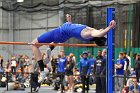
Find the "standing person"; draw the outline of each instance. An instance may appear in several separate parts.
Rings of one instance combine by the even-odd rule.
[[[80,60],[79,67],[81,68],[79,68],[82,82],[83,86],[82,84],[83,88],[82,93],[85,93],[85,89],[87,92],[88,93],[89,87],[89,83],[90,71],[91,67],[90,62],[88,58],[88,52],[86,51],[82,53],[82,58]],[[87,87],[88,88],[85,88],[85,84]]]
[[[0,63],[3,68],[3,56],[0,55]]]
[[[103,49],[102,52],[103,60],[103,64],[102,62],[103,68],[101,74],[101,75],[105,76],[105,77],[101,77],[101,83],[103,87],[102,89],[104,89],[101,91],[105,91],[101,93],[106,93],[106,67],[107,58],[106,53],[106,49]]]
[[[76,64],[76,58],[74,54],[72,53],[69,54],[69,55],[72,60],[74,64],[74,67],[72,68],[75,68]],[[74,69],[73,70],[74,73]]]
[[[131,62],[131,58],[127,53],[126,56],[127,57],[129,61],[129,64],[128,69],[130,73],[132,63]]]
[[[90,76],[90,85],[94,84],[95,82],[94,69],[94,65],[96,58],[94,58],[94,55],[91,55],[91,58],[89,59],[91,67],[91,71],[90,71],[92,76]]]
[[[57,71],[58,76],[60,79],[61,87],[61,91],[57,92],[59,93],[63,93],[64,91],[64,81],[65,71],[67,60],[67,58],[65,56],[64,50],[61,50],[59,54],[60,54],[60,57],[58,61],[58,73]]]
[[[139,82],[140,74],[140,54],[137,54],[136,56],[135,63],[134,67],[135,69],[137,80],[137,82]]]
[[[57,58],[54,58],[54,55],[52,55],[50,60],[52,68],[52,73],[54,74],[56,72],[57,64],[57,60],[58,62]],[[54,78],[54,75],[53,76]]]
[[[116,61],[115,65],[116,75],[119,76],[124,76],[124,66],[125,62],[123,56],[123,52],[120,52],[119,55],[119,57]],[[117,92],[121,92],[121,91],[123,88],[124,82],[124,78],[120,77],[116,77],[115,80],[115,91]]]
[[[0,63],[0,86],[1,88],[1,83],[2,81],[1,80],[4,73],[4,69]]]
[[[57,28],[50,31],[44,33],[40,35],[35,39],[34,39],[32,43],[34,44],[39,43],[62,43],[73,37],[83,41],[89,41],[94,40],[96,44],[101,45],[105,45],[106,40],[107,39],[103,37],[111,30],[109,29],[113,29],[116,25],[116,22],[113,20],[112,20],[107,28],[98,30],[94,28],[88,27],[87,25],[77,24],[73,24],[71,21],[71,15],[67,14],[66,17],[66,18],[68,22],[65,23],[61,26],[57,27]],[[46,75],[46,73],[44,71],[44,66],[43,61],[41,56],[41,52],[39,48],[42,45],[32,45],[32,50],[39,65],[41,71],[40,73],[40,77],[41,77],[39,81],[43,81]],[[51,51],[53,49],[52,47]]]
[[[25,62],[24,63],[25,66],[29,66],[31,63],[29,57],[30,56],[25,55],[24,58]]]
[[[125,75],[128,76],[129,74],[129,67],[130,63],[128,57],[127,59],[127,54],[128,53],[124,52],[124,60],[126,65],[125,66]]]
[[[11,61],[11,71],[14,77],[12,78],[15,79],[16,77],[16,71],[17,65],[17,61],[15,56],[12,56]]]
[[[73,77],[73,73],[75,65],[74,60],[73,61],[72,56],[68,56],[67,59],[66,71],[66,75],[69,77],[67,77],[68,85],[69,86],[68,89],[69,89],[68,92],[69,93],[73,93],[73,84],[74,86]]]
[[[92,55],[91,54],[90,50],[87,50],[88,54],[88,58],[90,59]]]
[[[21,74],[23,78],[24,72],[24,61],[25,63],[24,56],[23,55],[19,55],[18,61],[19,63],[19,67],[21,70]]]
[[[69,55],[72,59],[72,60],[76,65],[76,58],[74,54],[72,53],[69,54]]]
[[[9,60],[7,60],[6,64],[4,68],[5,68],[5,72],[10,72],[11,70],[11,64]]]
[[[95,77],[97,74],[96,81],[96,93],[106,93],[104,83],[103,84],[104,80],[103,82],[102,79],[103,76],[100,77],[100,75],[104,75],[104,66],[105,60],[103,56],[102,55],[102,51],[100,50],[98,50],[98,54],[96,58],[96,60],[94,64],[94,71]]]
[[[94,55],[91,55],[91,58],[89,59],[91,66],[91,72],[95,72],[94,71],[94,65],[96,58],[94,58]],[[92,73],[92,74],[93,74],[94,73]]]

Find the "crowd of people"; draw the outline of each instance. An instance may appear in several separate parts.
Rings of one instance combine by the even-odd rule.
[[[140,93],[140,86],[139,82],[140,72],[140,54],[135,53],[133,57],[134,65],[133,69],[131,66],[132,61],[131,63],[131,59],[126,52],[120,52],[119,55],[118,59],[116,60],[114,64],[115,70],[115,89],[116,93]]]
[[[89,85],[95,83],[96,85],[96,93],[106,93],[106,66],[107,60],[106,50],[104,49],[102,50],[98,50],[97,56],[91,55],[90,51],[83,51],[80,56],[80,60],[76,63],[76,58],[73,53],[68,54],[70,55],[65,55],[65,51],[63,50],[60,51],[57,57],[54,57],[52,54],[51,57],[50,62],[46,65],[45,66],[46,69],[50,74],[46,76],[47,79],[51,73],[53,75],[52,80],[54,82],[59,76],[60,82],[60,89],[59,93],[65,92],[67,93],[71,93],[75,90],[77,82],[78,82],[83,85],[80,87],[82,93],[88,92],[90,90]],[[134,58],[134,62],[135,62],[134,68],[131,68],[131,59],[126,52],[120,52],[117,60],[114,61],[114,89],[115,93],[139,93],[140,91],[139,79],[140,75],[140,54],[135,54]],[[8,81],[10,82],[14,81],[22,83],[24,83],[28,80],[30,80],[31,73],[38,72],[40,71],[39,67],[34,57],[34,55],[30,60],[29,56],[25,55],[19,55],[17,56],[11,56],[11,58],[6,62],[4,61],[2,56],[0,56],[0,86],[2,86],[2,78],[5,77],[5,73],[8,72]],[[42,59],[45,60],[47,56],[44,52],[42,55]],[[15,83],[13,84],[18,84],[16,83]],[[29,85],[30,87],[30,82]]]

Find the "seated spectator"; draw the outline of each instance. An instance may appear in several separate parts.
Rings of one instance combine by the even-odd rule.
[[[124,87],[122,91],[122,93],[129,93],[129,86],[132,86],[133,84],[132,80],[133,82],[133,78],[129,78],[127,81],[126,85],[124,85]],[[131,73],[130,77],[131,76],[132,77],[136,77],[135,73]]]
[[[133,84],[129,87],[129,93],[140,93],[140,84],[139,86],[136,78],[133,78],[132,80]]]

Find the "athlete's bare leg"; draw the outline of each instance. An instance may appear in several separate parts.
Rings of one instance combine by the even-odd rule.
[[[33,54],[35,57],[36,61],[42,60],[42,57],[41,52],[39,48],[41,46],[33,45],[32,46],[32,50]],[[39,42],[38,41],[37,39],[36,39],[34,39],[32,43],[34,44]]]

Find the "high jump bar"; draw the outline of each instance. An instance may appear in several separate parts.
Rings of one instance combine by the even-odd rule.
[[[4,42],[0,42],[0,45],[4,44],[7,45],[36,45],[41,46],[42,45],[55,46],[68,46],[66,47],[70,46],[81,47],[100,47],[98,45],[94,44],[71,44],[57,43],[34,43],[36,44],[25,42],[10,42],[2,41]]]

